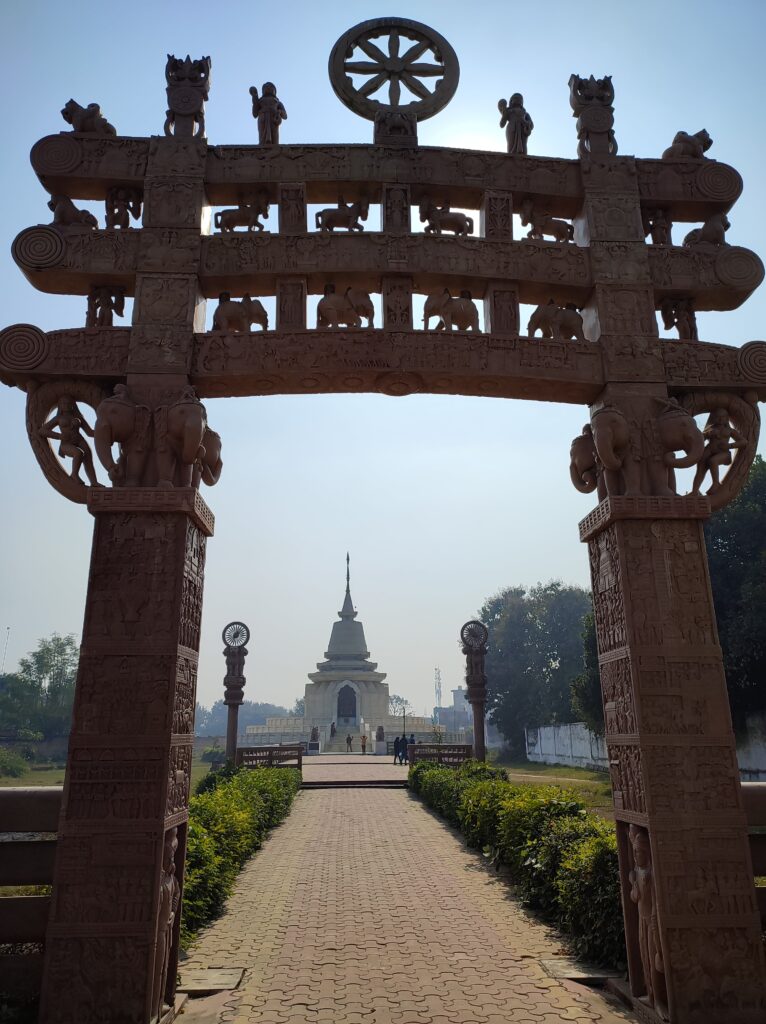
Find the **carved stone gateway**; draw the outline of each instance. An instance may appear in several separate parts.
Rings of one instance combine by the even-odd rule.
[[[762,1024],[766,1010],[766,974],[722,663],[708,579],[702,522],[739,492],[755,452],[766,383],[766,343],[754,340],[740,349],[697,339],[696,312],[737,308],[763,280],[758,256],[736,245],[737,217],[729,214],[743,187],[737,171],[708,157],[709,135],[679,132],[660,160],[617,155],[612,79],[571,75],[570,102],[577,121],[578,160],[527,156],[515,142],[510,153],[417,147],[417,122],[443,108],[458,84],[457,57],[441,35],[406,19],[382,19],[350,29],[332,51],[331,76],[340,98],[374,123],[374,145],[313,146],[263,137],[253,146],[208,145],[204,121],[212,61],[168,58],[166,136],[120,138],[95,104],[64,108],[70,131],[42,138],[31,150],[33,168],[54,199],[54,223],[28,227],[13,242],[14,260],[39,291],[83,296],[84,327],[48,332],[20,323],[0,331],[0,381],[26,390],[29,441],[46,477],[65,497],[87,504],[96,521],[47,949],[40,1021],[145,1023],[173,1017],[205,545],[214,523],[196,488],[221,476],[221,438],[209,427],[202,399],[221,396],[350,392],[464,394],[564,402],[590,406],[590,421],[571,445],[571,481],[600,502],[580,527],[589,548],[633,998],[642,1018],[685,1024]],[[104,199],[109,223],[102,230],[73,205],[81,199]],[[278,231],[239,230],[271,203],[278,207]],[[368,207],[381,204],[383,231],[361,230]],[[219,234],[209,235],[210,207],[229,208]],[[428,296],[426,323],[413,323],[413,295]],[[131,326],[114,326],[125,296],[134,298]],[[309,203],[330,211],[317,230],[306,220]],[[270,328],[262,296],[276,297],[276,330]],[[204,329],[207,298],[219,301],[212,331]],[[529,237],[513,239],[513,213],[526,219]],[[678,494],[678,469],[691,469],[690,494]],[[656,312],[680,337],[660,340]],[[413,205],[432,231],[413,234]],[[519,304],[536,307],[522,335]],[[374,322],[372,294],[382,298],[382,324]],[[317,314],[317,327],[307,328],[307,297]]]

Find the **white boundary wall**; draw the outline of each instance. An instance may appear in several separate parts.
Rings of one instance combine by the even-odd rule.
[[[532,761],[555,765],[573,766],[608,771],[608,759],[604,738],[592,733],[583,722],[567,724],[525,728],[527,758]],[[747,719],[747,732],[737,739],[737,753],[741,779],[745,781],[766,781],[766,714]]]

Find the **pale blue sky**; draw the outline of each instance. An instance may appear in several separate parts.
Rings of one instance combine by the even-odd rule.
[[[392,13],[429,23],[451,42],[461,62],[461,81],[451,105],[419,129],[422,144],[503,150],[496,100],[521,90],[535,123],[530,153],[574,158],[577,141],[566,88],[570,73],[614,76],[617,137],[621,153],[658,157],[677,131],[707,128],[715,140],[709,155],[737,167],[746,182],[744,195],[732,212],[729,240],[765,253],[766,216],[760,195],[766,163],[763,136],[765,5],[761,2],[615,2],[609,7],[543,0],[533,4],[410,2],[405,9],[370,3],[135,2],[115,8],[89,0],[66,6],[29,0],[4,4],[0,17],[5,67],[3,190],[0,248],[1,326],[25,320],[50,330],[84,323],[84,299],[41,295],[28,285],[10,258],[10,243],[21,228],[49,220],[45,193],[28,164],[27,152],[39,137],[66,128],[58,112],[70,95],[82,103],[97,101],[122,135],[147,135],[163,131],[165,53],[213,57],[207,128],[210,143],[249,143],[257,139],[247,88],[273,79],[290,116],[282,129],[282,142],[371,142],[371,126],[340,105],[329,84],[326,59],[338,35],[359,21]],[[457,631],[488,596],[505,585],[557,578],[587,585],[587,562],[576,524],[593,504],[568,483],[568,449],[586,418],[583,408],[473,398],[353,396],[344,395],[208,401],[210,423],[223,435],[225,467],[220,485],[204,494],[217,517],[217,534],[209,546],[199,697],[207,705],[222,694],[221,627],[235,617],[252,627],[246,696],[291,704],[324,651],[343,592],[346,548],[352,554],[352,590],[374,659],[389,676],[391,690],[409,696],[419,714],[433,704],[433,668],[440,664],[445,692],[463,678]],[[0,545],[0,658],[6,625],[11,626],[7,668],[51,630],[80,633],[91,533],[89,514],[52,491],[35,464],[24,430],[24,395],[2,388],[0,392],[3,497]],[[766,293],[762,288],[740,311],[700,316],[702,338],[737,345],[765,335]]]

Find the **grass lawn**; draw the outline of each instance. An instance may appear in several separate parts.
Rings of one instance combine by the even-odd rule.
[[[19,778],[0,776],[0,786],[5,787],[56,786],[64,784],[65,765],[61,763],[53,766],[34,766],[27,772]],[[191,778],[191,792],[193,793],[197,782],[209,771],[209,764],[194,759],[192,763]]]
[[[536,762],[514,761],[492,757],[492,751],[490,755],[493,762],[506,769],[510,780],[522,783],[544,785],[553,784],[575,789],[587,806],[606,815],[611,817],[612,800],[611,783],[607,773],[569,766],[551,765]]]

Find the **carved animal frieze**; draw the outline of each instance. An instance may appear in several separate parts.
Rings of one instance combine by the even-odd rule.
[[[453,329],[479,331],[478,310],[472,299],[470,291],[464,290],[457,299],[451,296],[449,291],[446,287],[443,291],[430,294],[426,297],[423,315],[424,329],[429,330],[429,322],[432,316],[438,317],[436,330],[444,329],[448,331]]]
[[[73,99],[69,99],[61,111],[62,116],[66,122],[72,126],[74,132],[110,136],[116,136],[116,129],[107,120],[102,113],[100,106],[96,103],[90,103],[85,108]]]
[[[369,293],[363,290],[349,287],[341,294],[336,294],[334,285],[327,285],[324,290],[324,295],[317,305],[317,328],[336,328],[341,324],[351,327],[361,327],[363,317],[367,320],[367,327],[373,327],[374,309]]]
[[[713,141],[708,132],[703,129],[692,135],[684,131],[678,131],[674,137],[672,145],[665,150],[662,155],[662,160],[692,159],[699,160],[705,159],[705,153],[711,148]]]
[[[421,201],[419,208],[420,221],[426,224],[425,233],[431,233],[440,234],[444,231],[452,231],[457,236],[467,236],[473,232],[474,226],[472,218],[458,211],[452,212],[448,204],[439,208],[432,198],[426,198]]]
[[[263,232],[264,228],[259,219],[262,215],[266,220],[269,216],[269,204],[267,194],[261,193],[257,201],[250,204],[241,203],[237,208],[217,211],[214,217],[214,227],[222,232],[231,232],[237,227],[245,227],[250,232],[255,230]]]
[[[214,331],[242,333],[249,333],[253,324],[258,323],[264,331],[268,329],[268,313],[260,301],[245,293],[241,301],[232,301],[228,293],[222,293],[219,297],[219,303],[214,313],[213,326]]]
[[[523,202],[521,210],[521,220],[522,226],[530,226],[526,237],[541,240],[546,236],[551,236],[556,242],[563,242],[572,241],[574,237],[574,230],[572,224],[562,220],[553,218],[549,214],[536,209],[532,201],[527,199]]]
[[[539,328],[543,338],[551,338],[557,340],[568,340],[585,341],[582,318],[575,304],[568,304],[564,307],[558,306],[552,299],[546,304],[538,305],[529,320],[527,327],[527,333],[533,338]]]
[[[347,205],[341,197],[336,208],[328,208],[317,212],[315,218],[316,230],[323,232],[331,232],[337,227],[346,228],[349,232],[356,231],[361,232],[365,230],[360,221],[366,221],[369,213],[369,203],[365,200],[360,200]]]
[[[707,219],[701,228],[695,229],[686,235],[683,243],[684,247],[701,246],[719,247],[726,245],[725,234],[731,225],[725,213],[717,213]]]

